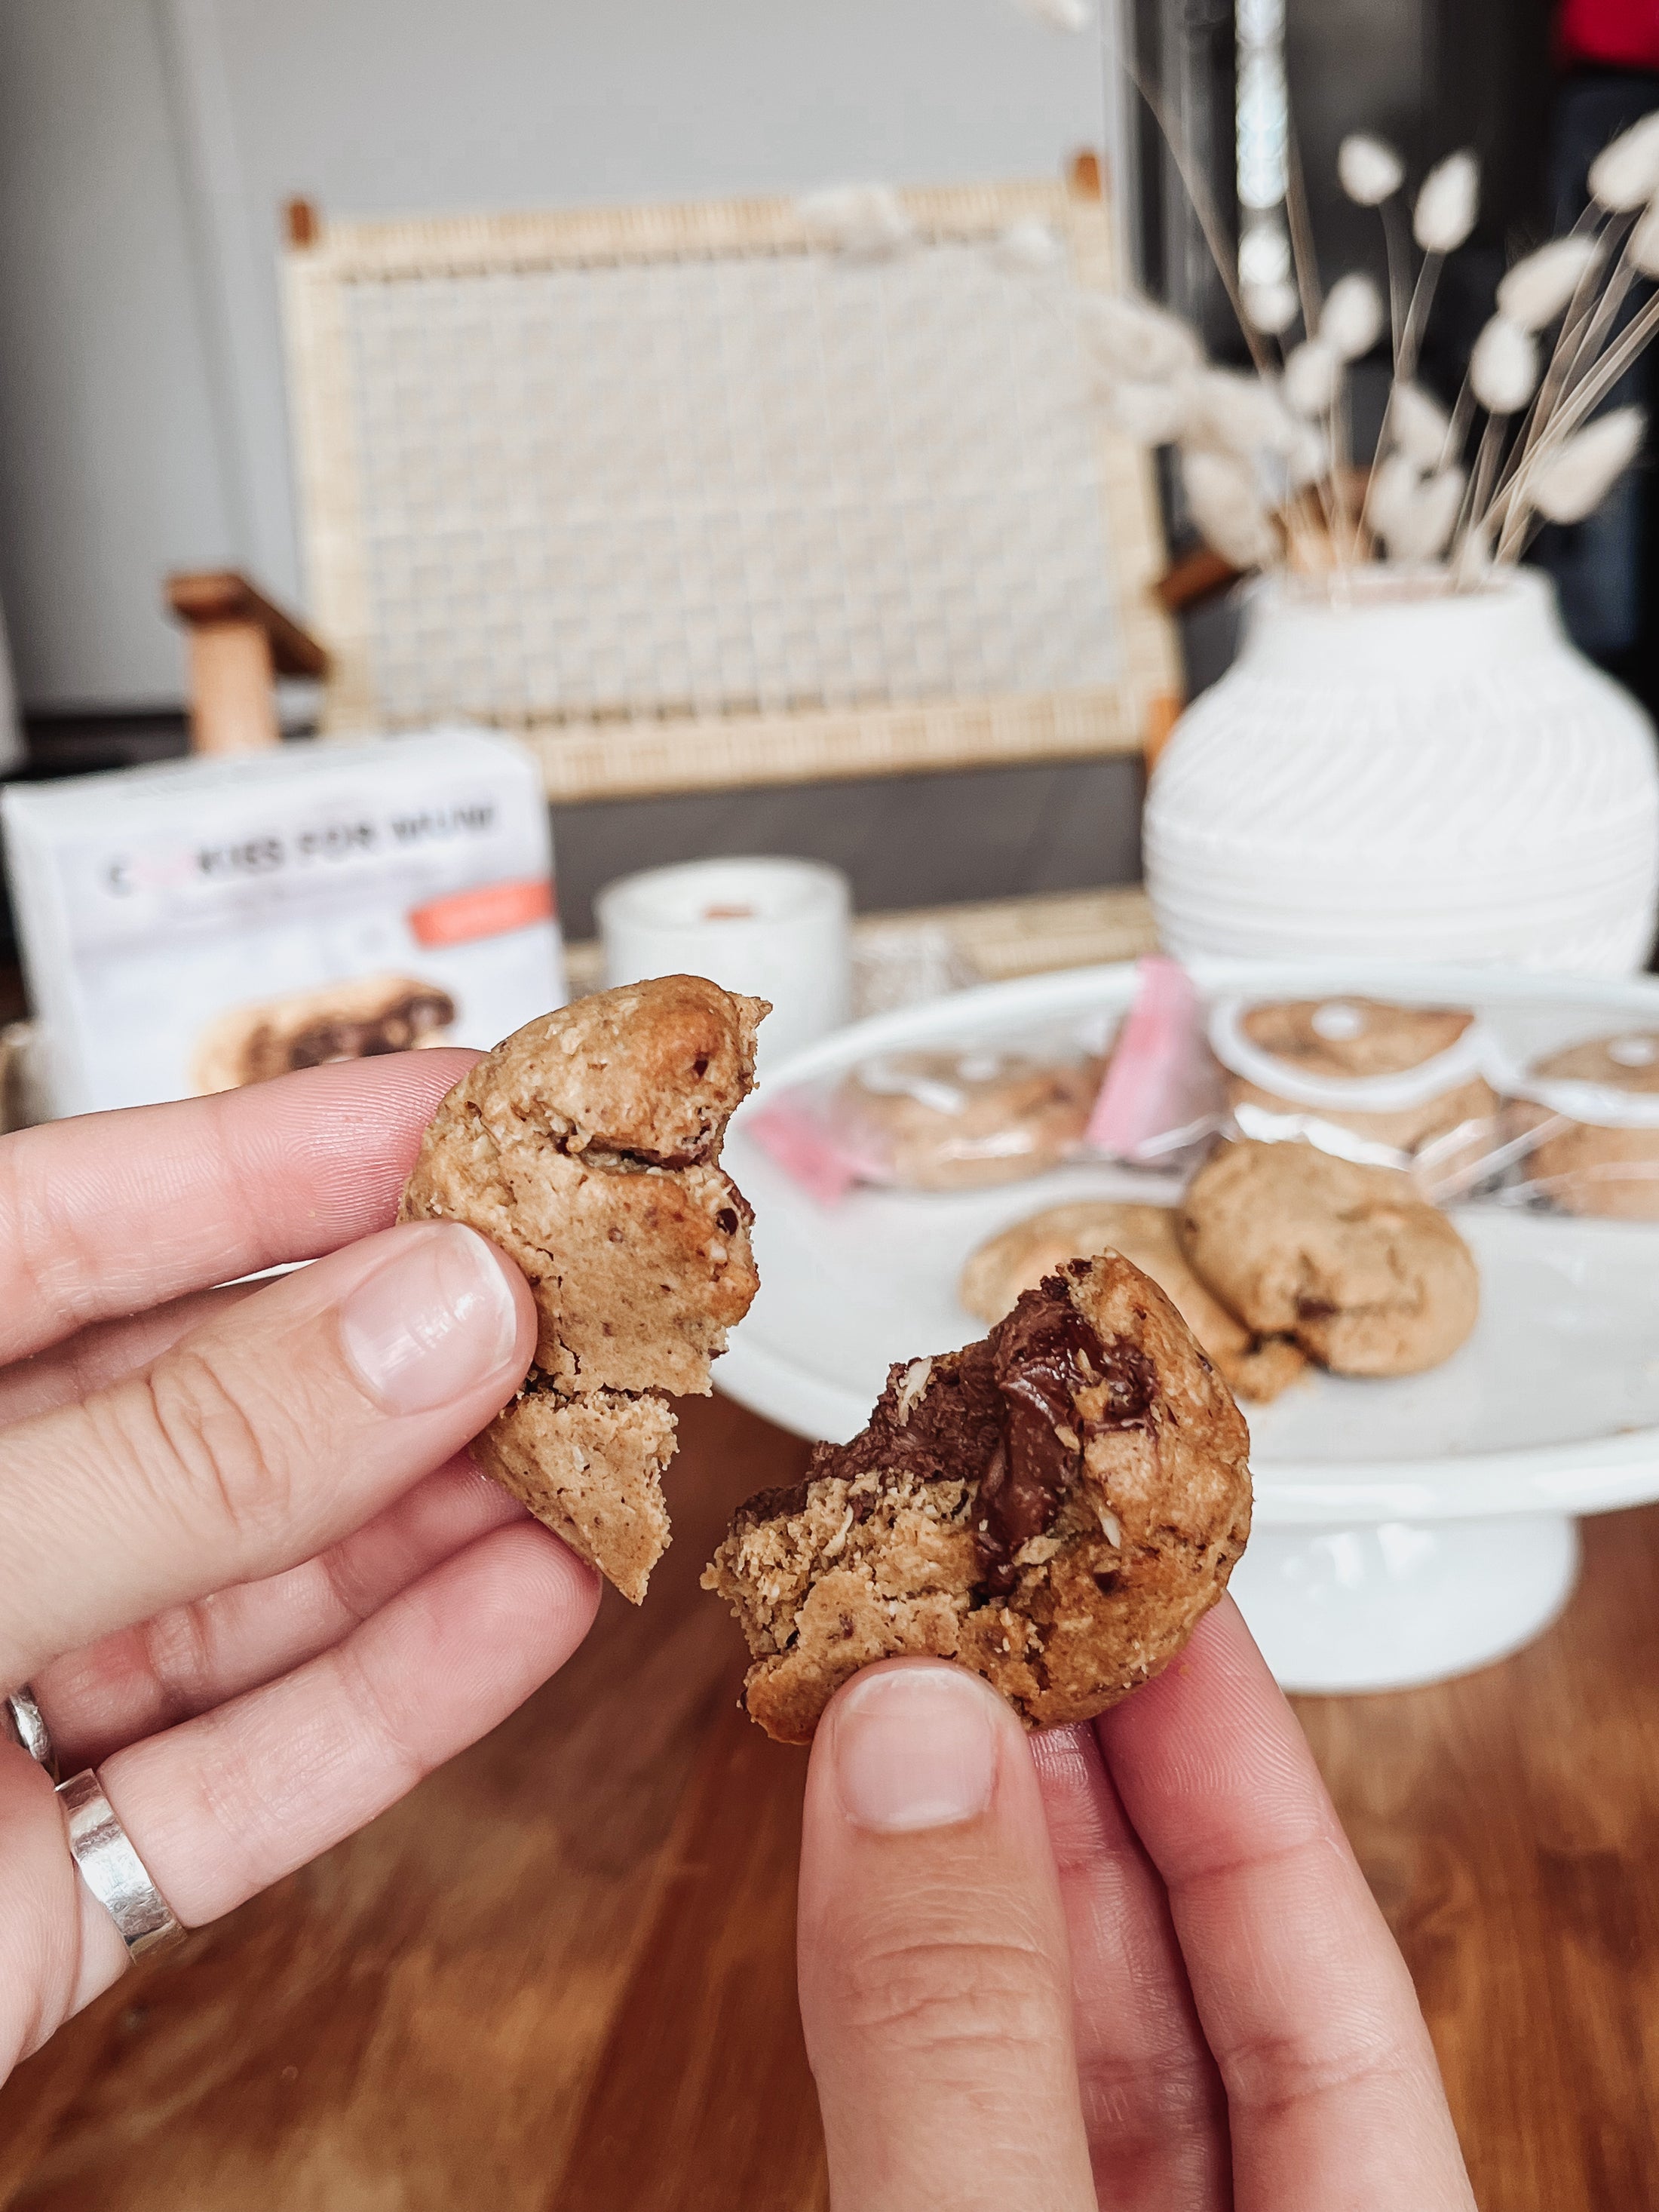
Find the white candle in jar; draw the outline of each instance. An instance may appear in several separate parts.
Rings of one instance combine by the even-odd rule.
[[[848,882],[841,871],[820,863],[784,858],[746,857],[701,860],[643,872],[607,885],[595,899],[609,986],[676,973],[703,975],[728,989],[763,997],[775,1007],[760,1032],[759,1059],[764,1070],[847,1022],[850,1013],[850,899]]]

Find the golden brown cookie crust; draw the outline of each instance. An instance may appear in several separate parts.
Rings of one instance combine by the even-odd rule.
[[[539,1323],[536,1362],[525,1389],[474,1447],[479,1462],[637,1602],[669,1531],[657,1479],[673,1449],[674,1417],[656,1393],[707,1395],[710,1365],[757,1289],[746,1201],[716,1163],[729,1115],[752,1085],[755,1031],[766,1004],[726,993],[702,978],[671,976],[604,993],[529,1024],[480,1060],[439,1106],[403,1194],[399,1218],[459,1220],[480,1231],[515,1260],[530,1283]]]
[[[1019,1295],[1073,1258],[1115,1250],[1143,1271],[1163,1290],[1235,1393],[1264,1402],[1276,1396],[1304,1371],[1305,1357],[1289,1339],[1260,1339],[1224,1307],[1193,1271],[1180,1244],[1174,1209],[1144,1204],[1086,1200],[1046,1209],[1000,1231],[969,1256],[959,1281],[959,1297],[967,1311],[990,1325],[1011,1310]]]
[[[1439,1364],[1467,1339],[1479,1312],[1479,1277],[1473,1257],[1448,1217],[1419,1198],[1405,1174],[1395,1170],[1358,1165],[1298,1143],[1226,1146],[1200,1170],[1183,1200],[1179,1221],[1182,1245],[1194,1270],[1231,1310],[1263,1335],[1290,1335],[1312,1357],[1340,1372],[1377,1376],[1408,1374]]]
[[[763,1493],[739,1510],[703,1581],[731,1603],[752,1652],[744,1698],[750,1714],[777,1741],[807,1741],[833,1692],[858,1668],[880,1657],[924,1653],[954,1659],[981,1674],[1032,1728],[1090,1718],[1165,1666],[1221,1592],[1249,1533],[1248,1431],[1228,1391],[1158,1286],[1117,1254],[1071,1263],[1033,1293],[978,1346],[895,1367],[867,1429],[848,1447],[817,1446],[805,1482],[792,1492]],[[1070,1314],[1093,1333],[1092,1383],[1075,1364],[1064,1390],[1048,1389],[1056,1486],[1047,1518],[1016,1546],[995,1527],[1018,1453],[1014,1438],[1026,1346],[1044,1344]]]

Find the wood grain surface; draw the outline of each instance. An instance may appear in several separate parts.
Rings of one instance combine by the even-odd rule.
[[[671,1480],[677,1538],[641,1613],[609,1599],[583,1652],[514,1719],[349,1844],[126,1982],[64,2031],[0,2092],[0,2209],[10,2212],[817,2212],[827,2202],[817,2124],[793,1996],[793,1881],[804,1758],[766,1744],[735,1706],[742,1662],[734,1627],[696,1581],[730,1504],[758,1486],[795,1479],[805,1447],[719,1399],[684,1408],[684,1449]],[[1584,1580],[1564,1621],[1520,1657],[1449,1686],[1382,1698],[1301,1701],[1300,1713],[1372,1884],[1407,1953],[1433,2029],[1481,2205],[1492,2212],[1644,2212],[1659,2193],[1659,1508],[1589,1523]]]

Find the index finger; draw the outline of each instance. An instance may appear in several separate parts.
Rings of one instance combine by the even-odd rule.
[[[1182,1660],[1094,1725],[1124,1807],[1163,1877],[1200,2017],[1227,2090],[1237,2212],[1326,2212],[1337,2204],[1363,2204],[1376,2212],[1474,2212],[1474,2203],[1431,2047],[1407,1971],[1351,1850],[1302,1732],[1230,1598],[1202,1623]]]
[[[29,1355],[99,1320],[139,1312],[164,1301],[285,1262],[310,1260],[390,1224],[423,1131],[440,1100],[477,1060],[471,1051],[434,1048],[308,1070],[208,1097],[75,1118],[0,1138],[0,1364]]]

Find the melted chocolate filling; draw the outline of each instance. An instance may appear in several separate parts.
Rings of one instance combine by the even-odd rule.
[[[1146,1355],[1125,1340],[1115,1340],[1109,1352],[1093,1326],[1073,1304],[1062,1278],[1051,1277],[1024,1294],[990,1337],[996,1387],[1003,1402],[1001,1446],[981,1480],[979,1494],[977,1547],[988,1589],[1006,1595],[1017,1579],[1016,1555],[1025,1543],[1048,1528],[1079,1473],[1085,1436],[1144,1422],[1156,1392],[1156,1375]],[[1077,1395],[1103,1385],[1107,1394],[1101,1411],[1085,1421],[1078,1412]]]
[[[1081,1469],[1082,1446],[1090,1435],[1144,1425],[1157,1394],[1157,1373],[1146,1354],[1127,1339],[1114,1339],[1109,1348],[1073,1302],[1064,1279],[1052,1275],[1028,1291],[986,1339],[933,1361],[927,1387],[902,1419],[898,1411],[908,1367],[896,1364],[866,1428],[844,1446],[815,1447],[806,1480],[833,1475],[850,1480],[873,1469],[902,1473],[926,1480],[964,1480],[977,1483],[976,1546],[986,1590],[994,1597],[1007,1595],[1018,1578],[1015,1554],[1050,1525]],[[805,1483],[757,1497],[747,1509],[757,1522],[785,1517],[805,1508]],[[1106,1395],[1099,1411],[1085,1420],[1077,1410],[1076,1395],[1103,1386]]]

